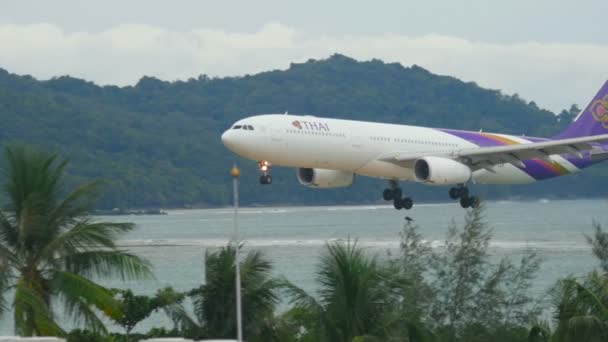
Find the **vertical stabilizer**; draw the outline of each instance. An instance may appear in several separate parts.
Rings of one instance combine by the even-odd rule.
[[[608,80],[601,88],[589,104],[581,112],[567,129],[555,138],[561,139],[596,135],[608,133]]]

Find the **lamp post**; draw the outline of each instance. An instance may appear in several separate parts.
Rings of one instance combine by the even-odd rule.
[[[235,164],[231,170],[231,174],[233,181],[233,190],[234,212],[234,232],[235,254],[235,270],[236,274],[235,277],[236,297],[237,341],[241,342],[243,340],[242,331],[242,317],[241,294],[240,265],[239,251],[240,247],[238,224],[238,179],[240,175],[240,170]]]

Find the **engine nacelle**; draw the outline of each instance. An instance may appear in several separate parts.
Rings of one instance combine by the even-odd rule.
[[[460,184],[468,182],[472,176],[472,171],[468,166],[452,159],[439,157],[424,157],[415,161],[414,166],[414,173],[417,181],[425,183],[441,185],[452,184]]]
[[[354,178],[354,173],[350,172],[336,170],[313,168],[299,168],[297,171],[297,176],[298,180],[302,185],[315,188],[329,188],[346,187],[352,185]]]

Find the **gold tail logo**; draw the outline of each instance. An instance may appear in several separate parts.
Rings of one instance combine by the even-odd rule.
[[[608,129],[608,94],[604,98],[596,100],[592,102],[590,107],[590,111],[592,115],[595,120],[601,123],[603,128]]]

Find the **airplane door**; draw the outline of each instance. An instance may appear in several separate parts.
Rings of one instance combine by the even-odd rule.
[[[284,136],[284,132],[280,129],[269,127],[268,129],[270,132],[270,146],[272,151],[275,151],[275,153],[284,151],[287,146],[287,141]]]
[[[277,144],[281,144],[284,140],[282,133],[280,130],[273,128],[271,128],[271,135],[270,133],[271,138],[271,142]]]
[[[363,150],[365,146],[366,138],[362,133],[360,130],[356,129],[352,130],[351,131],[351,135],[349,138],[351,142],[352,149],[356,151],[358,151]]]

